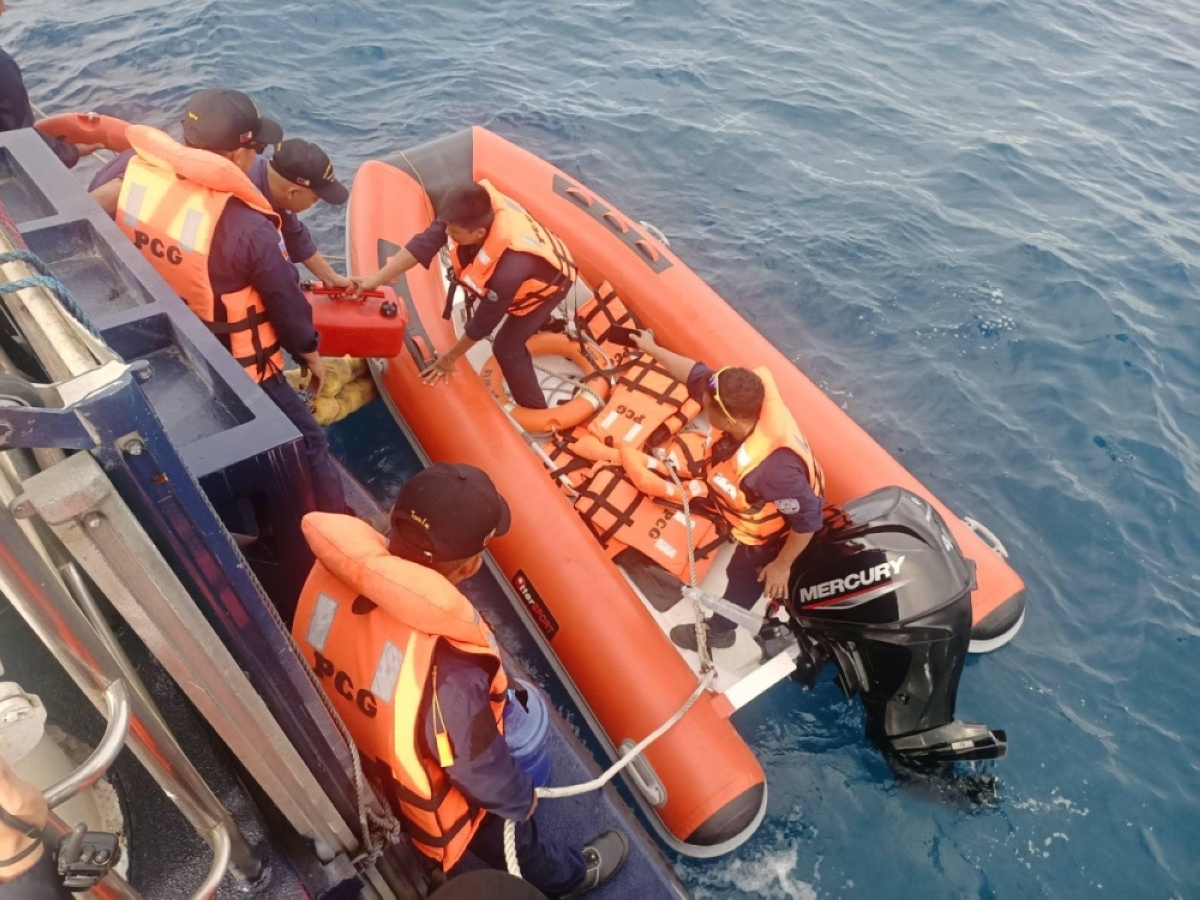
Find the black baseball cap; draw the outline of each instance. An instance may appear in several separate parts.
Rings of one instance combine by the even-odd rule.
[[[334,177],[333,166],[328,156],[319,146],[301,139],[288,139],[277,144],[269,164],[277,173],[290,182],[312,190],[323,200],[334,205],[344,205],[349,197],[349,190]]]
[[[436,463],[405,482],[391,511],[393,545],[403,557],[405,549],[413,551],[412,559],[421,562],[451,562],[469,558],[481,552],[491,537],[506,534],[511,524],[510,508],[487,474],[479,468],[465,464]]]
[[[243,92],[225,89],[205,89],[197,92],[190,98],[182,122],[185,141],[191,146],[211,151],[228,152],[255,145],[262,146],[277,144],[283,140],[283,129],[277,122],[261,116],[254,102]]]

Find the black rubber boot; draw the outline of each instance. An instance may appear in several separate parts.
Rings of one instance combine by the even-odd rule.
[[[563,896],[563,900],[573,900],[606,883],[614,877],[621,868],[628,853],[628,842],[624,834],[616,830],[603,833],[586,845],[582,851],[587,868],[583,882],[571,892]]]
[[[694,652],[698,652],[695,630],[695,626],[691,624],[675,626],[669,633],[670,638],[677,646]],[[736,628],[722,633],[708,628],[708,645],[710,649],[726,649],[734,645],[736,638]]]

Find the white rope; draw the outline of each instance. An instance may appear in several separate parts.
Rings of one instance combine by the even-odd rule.
[[[699,588],[697,568],[695,558],[693,522],[690,510],[689,492],[681,482],[674,460],[668,458],[664,452],[659,455],[664,462],[673,482],[680,490],[685,521],[688,555],[690,587]],[[701,673],[706,675],[715,670],[708,644],[708,634],[707,621],[703,608],[693,594],[689,595],[692,603],[695,620],[697,651],[700,658]]]
[[[554,799],[573,796],[601,789],[648,747],[683,718],[715,678],[715,670],[710,670],[703,675],[694,691],[676,713],[634,747],[624,754],[608,770],[589,782],[569,786],[538,788],[535,793],[538,798]],[[515,838],[515,821],[505,820],[504,845],[506,861],[509,873],[521,878],[521,873],[516,853]]]
[[[575,386],[578,391],[591,395],[597,403],[597,409],[602,409],[606,402],[600,394],[589,386],[580,378],[569,373],[558,371],[534,362],[533,366],[535,370],[558,379],[563,382]]]
[[[591,781],[571,786],[540,788],[535,791],[536,797],[550,799],[574,796],[602,788],[648,747],[683,718],[703,693],[715,680],[717,674],[707,642],[707,623],[703,608],[693,596],[692,603],[696,619],[696,631],[697,647],[700,658],[700,679],[696,688],[678,711],[638,744],[620,757],[616,763],[598,777]],[[698,571],[696,566],[693,527],[687,490],[683,487],[673,462],[665,459],[665,454],[659,457],[664,458],[672,479],[681,491],[686,528],[690,583],[692,588],[698,588]],[[517,877],[522,877],[516,849],[516,822],[506,819],[504,827],[504,850],[508,872]]]

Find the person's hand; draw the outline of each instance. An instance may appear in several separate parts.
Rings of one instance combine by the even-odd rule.
[[[444,376],[448,381],[459,356],[452,351],[448,351],[437,358],[437,360],[422,372],[421,376],[425,383],[434,385]]]
[[[757,580],[764,585],[764,592],[767,597],[773,599],[786,599],[788,595],[788,584],[791,572],[791,565],[785,561],[779,559],[775,559],[760,570]]]
[[[378,272],[370,276],[363,276],[352,279],[354,288],[355,297],[361,297],[364,293],[378,289],[384,283]]]
[[[314,398],[320,395],[326,375],[326,367],[319,353],[315,352],[310,354],[306,354],[300,358],[301,374],[309,373],[310,377],[308,388]]]
[[[537,807],[539,798],[535,788],[533,796],[532,803],[526,816],[525,817],[524,822],[533,819]]]
[[[333,273],[333,277],[323,279],[323,284],[332,288],[340,288],[345,290],[358,288],[358,280],[338,273]]]
[[[104,143],[76,143],[74,146],[81,157],[89,156],[100,150],[106,149]]]
[[[44,797],[36,786],[16,776],[0,757],[0,807],[15,818],[39,828],[44,827],[49,817],[49,811]],[[34,839],[0,821],[0,860],[9,859],[24,851],[34,843]],[[35,851],[13,865],[0,868],[0,882],[12,880],[35,866],[45,849],[39,846]]]
[[[638,349],[649,354],[653,354],[654,350],[659,349],[655,339],[653,331],[649,329],[645,329],[631,334],[631,339]]]

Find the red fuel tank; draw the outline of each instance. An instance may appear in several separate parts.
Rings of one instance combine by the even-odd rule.
[[[306,282],[301,285],[313,309],[314,324],[320,335],[320,354],[333,357],[348,355],[361,358],[391,358],[400,353],[404,345],[409,314],[391,287],[383,287],[358,298],[339,288],[329,288],[316,283]]]

